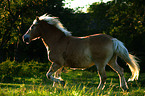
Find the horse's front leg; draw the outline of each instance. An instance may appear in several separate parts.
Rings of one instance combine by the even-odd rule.
[[[49,69],[49,70],[46,75],[48,79],[50,79],[55,82],[60,83],[63,87],[65,84],[65,82],[60,80],[59,78],[56,78],[52,76],[56,71],[62,67],[61,65],[54,63],[52,63],[52,64]]]
[[[54,74],[54,78],[58,79],[62,81],[64,80],[61,78],[61,74],[63,67],[61,67],[61,68],[57,70]],[[55,83],[57,82],[53,81],[53,87],[57,84]]]

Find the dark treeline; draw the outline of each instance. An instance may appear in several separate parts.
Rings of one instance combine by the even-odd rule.
[[[60,20],[69,31],[71,31],[74,36],[84,36],[92,34],[102,33],[110,35],[122,41],[131,53],[139,57],[140,61],[140,64],[142,67],[145,62],[144,57],[145,59],[145,37],[144,39],[145,33],[145,4],[143,0],[118,0],[116,3],[115,0],[105,3],[93,3],[88,9],[88,13],[75,12],[74,10],[62,7],[65,5],[61,2],[64,0],[1,0],[0,3],[0,62],[4,61],[9,58],[12,60],[19,61],[19,62],[24,61],[36,60],[40,62],[48,62],[47,57],[46,50],[41,40],[37,40],[32,42],[28,45],[24,44],[22,40],[22,36],[28,29],[32,23],[36,16],[40,16],[46,13],[50,14],[54,16],[59,17]]]

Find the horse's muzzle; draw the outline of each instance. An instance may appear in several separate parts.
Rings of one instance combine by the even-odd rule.
[[[23,42],[26,42],[24,43],[29,44],[30,40],[30,36],[29,35],[25,35],[21,38],[23,38]]]

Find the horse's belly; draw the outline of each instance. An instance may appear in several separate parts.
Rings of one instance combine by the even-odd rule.
[[[67,59],[66,62],[66,66],[73,68],[87,68],[92,66],[93,65],[94,65],[92,61],[90,51],[87,49],[81,52],[77,52],[76,54],[70,54]]]
[[[92,64],[91,60],[80,60],[80,59],[76,61],[73,60],[73,62],[71,62],[70,66],[71,65],[70,67],[75,68],[87,68],[91,66]]]
[[[67,60],[66,66],[68,67],[75,68],[87,68],[92,66],[94,64],[90,61],[92,60],[83,60],[82,58],[78,59],[74,58],[74,59]]]

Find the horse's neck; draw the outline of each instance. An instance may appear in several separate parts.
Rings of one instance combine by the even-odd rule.
[[[43,32],[44,33],[42,37],[42,40],[46,48],[48,49],[49,46],[49,49],[54,47],[53,46],[60,42],[60,40],[66,37],[65,34],[58,29],[48,29],[50,30],[45,30],[47,31]]]
[[[49,48],[48,45],[46,43],[43,38],[41,38],[43,42],[43,43],[45,46],[48,52]]]

